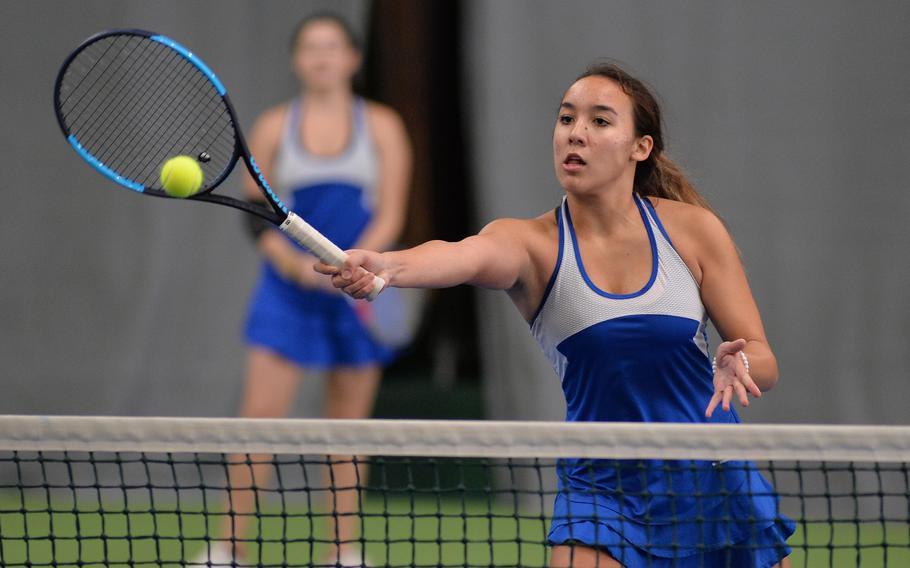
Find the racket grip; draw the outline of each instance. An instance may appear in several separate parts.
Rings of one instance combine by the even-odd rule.
[[[287,218],[278,227],[297,242],[309,250],[324,263],[341,268],[348,257],[346,253],[304,220],[293,212],[289,212]],[[382,278],[374,275],[373,289],[367,298],[370,302],[377,297],[386,284]]]

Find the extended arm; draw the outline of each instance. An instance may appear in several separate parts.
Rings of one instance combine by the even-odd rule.
[[[349,260],[341,270],[322,264],[315,265],[318,271],[333,276],[333,284],[356,298],[365,297],[372,289],[372,273],[381,276],[390,286],[418,288],[442,288],[465,284],[494,289],[510,289],[517,283],[528,266],[529,256],[521,236],[522,221],[504,219],[492,222],[478,234],[457,242],[431,241],[407,250],[382,253],[362,250],[349,251]]]
[[[728,411],[731,398],[735,394],[744,406],[748,405],[747,392],[757,396],[774,387],[778,379],[778,368],[776,359],[766,337],[758,308],[754,299],[738,252],[732,239],[721,221],[709,212],[704,212],[703,217],[698,224],[702,246],[699,255],[699,264],[702,274],[701,297],[711,319],[724,341],[718,348],[716,355],[715,392],[707,411],[708,416],[719,402]],[[740,353],[744,353],[749,364],[748,373]]]

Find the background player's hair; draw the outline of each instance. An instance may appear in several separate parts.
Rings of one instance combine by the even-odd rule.
[[[634,190],[643,196],[654,196],[696,205],[714,211],[709,203],[695,188],[677,164],[664,154],[664,144],[660,106],[656,98],[647,86],[640,80],[634,77],[613,61],[597,61],[589,66],[576,80],[594,76],[604,77],[617,83],[626,95],[632,99],[634,120],[637,135],[641,136],[648,135],[652,137],[654,145],[649,157],[637,165],[634,180]]]
[[[343,32],[347,40],[351,47],[358,51],[362,51],[362,43],[357,33],[349,22],[343,17],[336,13],[328,11],[323,11],[308,15],[298,22],[292,33],[289,46],[292,52],[297,46],[301,32],[307,26],[312,23],[319,21],[328,21],[337,25]]]

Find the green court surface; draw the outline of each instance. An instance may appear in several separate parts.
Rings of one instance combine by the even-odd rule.
[[[84,505],[81,510],[66,510],[54,503],[55,513],[45,512],[46,500],[29,499],[24,504],[17,494],[6,493],[0,500],[0,537],[3,566],[181,566],[180,558],[193,557],[204,545],[203,537],[214,532],[212,521],[219,517],[209,515],[209,527],[200,509],[184,502],[178,515],[173,506],[154,513],[124,510],[107,505],[103,513]],[[505,503],[492,506],[483,498],[439,500],[430,496],[394,496],[371,495],[366,502],[363,523],[367,554],[375,566],[546,566],[547,552],[542,544],[549,521],[537,515],[523,513],[519,520]],[[794,549],[791,559],[794,567],[865,566],[910,566],[910,527],[905,524],[891,524],[813,523],[799,529],[790,542]],[[284,510],[276,507],[262,512],[260,542],[250,550],[263,565],[304,566],[327,555],[326,547],[313,541],[329,540],[325,517],[307,517],[304,510]]]

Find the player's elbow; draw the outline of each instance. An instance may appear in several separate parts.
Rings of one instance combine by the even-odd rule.
[[[770,390],[776,386],[779,380],[779,369],[777,360],[773,353],[769,352],[766,364],[762,374],[761,381],[757,384],[762,391],[766,391]]]

